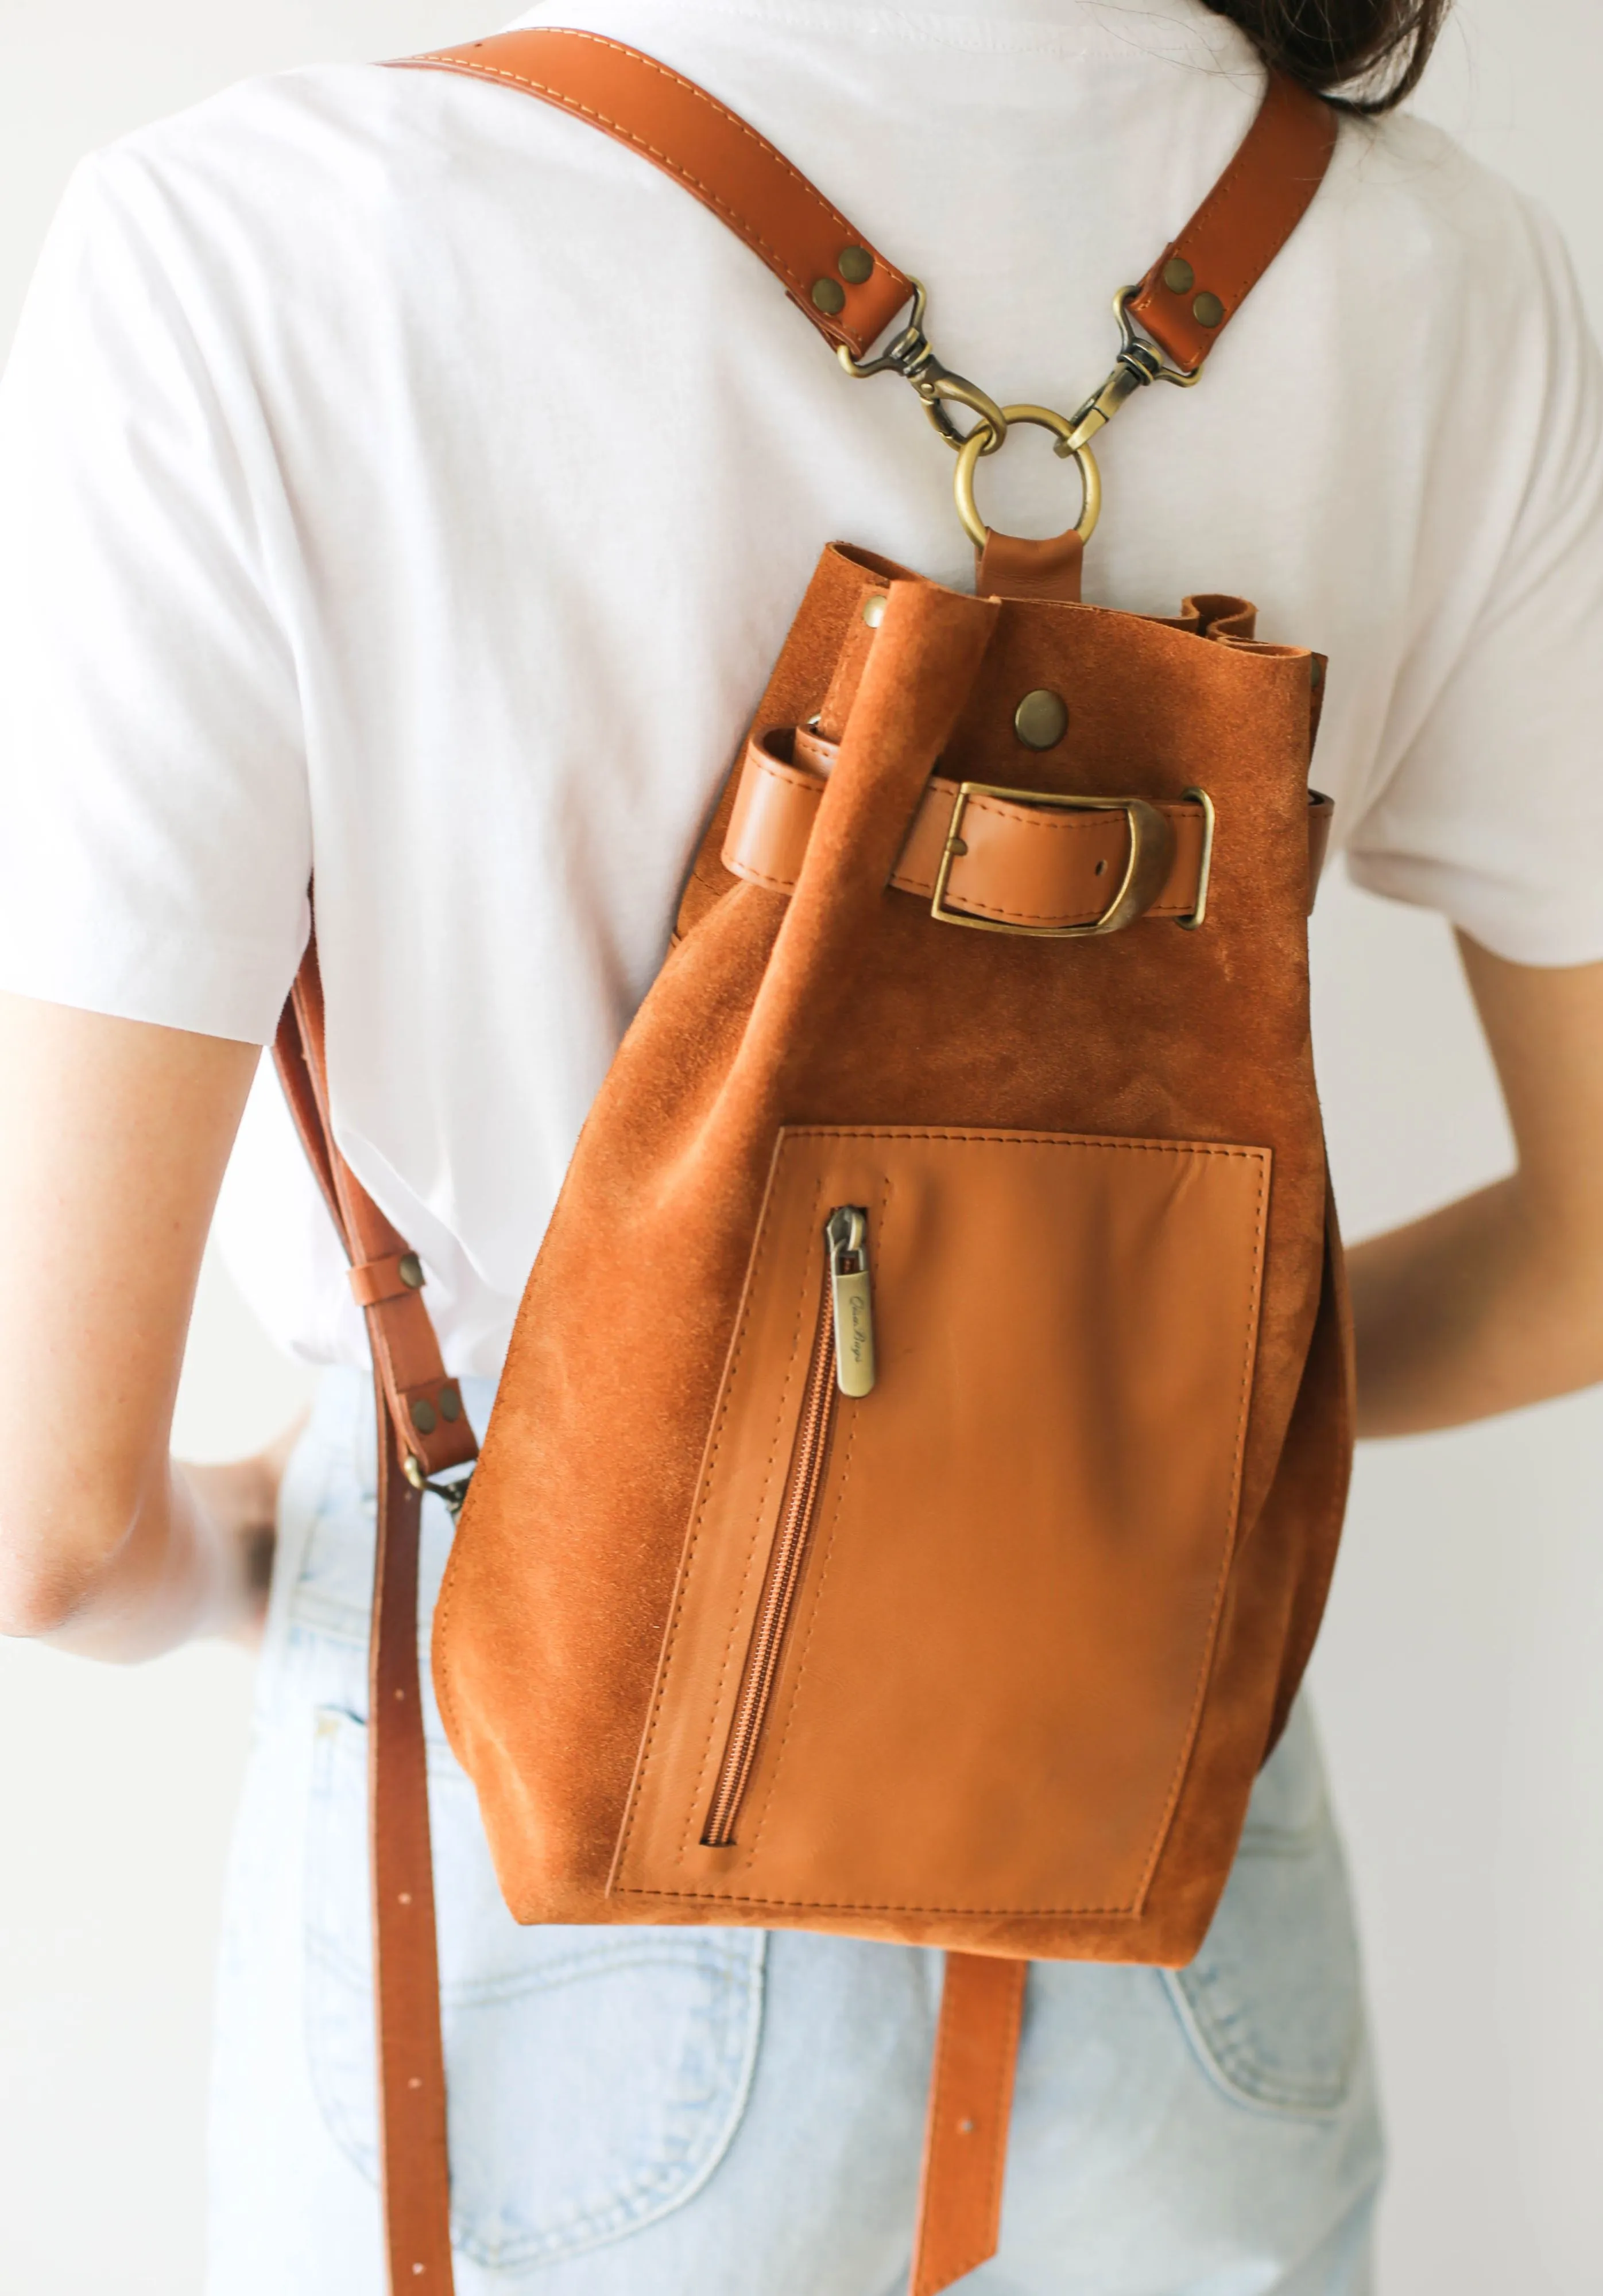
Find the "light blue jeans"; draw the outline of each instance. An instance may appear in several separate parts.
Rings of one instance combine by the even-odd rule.
[[[469,1786],[444,1744],[431,1705],[432,1770],[459,2296],[896,2296],[907,2268],[941,1958],[922,1950],[802,1935],[712,1930],[519,1930],[501,1905]],[[1000,2253],[961,2288],[988,2296],[1363,2296],[1381,2152],[1352,1915],[1312,1727],[1301,1710],[1256,1789],[1241,1857],[1203,1953],[1185,1972],[1038,1964],[1030,1980]],[[209,2296],[382,2296],[374,2146],[365,1803],[365,1649],[373,1535],[371,1390],[357,1373],[330,1374],[285,1481],[279,1557],[226,1923],[214,2093]],[[423,1578],[431,1609],[449,1537],[442,1510],[429,1503]],[[490,1390],[468,1382],[468,1406],[482,1426]]]

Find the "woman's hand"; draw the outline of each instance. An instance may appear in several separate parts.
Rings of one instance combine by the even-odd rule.
[[[1552,969],[1520,966],[1493,956],[1461,935],[1460,950],[1508,1106],[1519,1161],[1511,1177],[1410,1225],[1358,1245],[1349,1259],[1359,1357],[1359,1432],[1366,1437],[1406,1434],[1478,1419],[1603,1381],[1603,964]]]

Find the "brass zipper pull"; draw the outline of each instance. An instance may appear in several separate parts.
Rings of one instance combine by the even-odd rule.
[[[836,1381],[841,1392],[851,1398],[867,1396],[875,1385],[875,1364],[871,1296],[867,1247],[867,1212],[860,1207],[843,1206],[833,1210],[825,1227],[833,1311]]]

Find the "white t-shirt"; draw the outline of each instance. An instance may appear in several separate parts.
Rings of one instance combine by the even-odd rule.
[[[440,75],[337,66],[253,82],[124,141],[79,169],[50,239],[0,396],[0,986],[154,1023],[266,1041],[300,955],[314,865],[337,1119],[344,1152],[423,1258],[452,1367],[493,1372],[580,1120],[656,967],[695,838],[822,544],[839,535],[958,584],[973,566],[950,504],[951,458],[899,379],[850,382],[751,253],[678,186],[601,135],[516,93]],[[1328,183],[1192,390],[1141,393],[1100,442],[1107,505],[1087,561],[1089,598],[1168,612],[1188,589],[1240,591],[1260,602],[1264,634],[1327,650],[1333,661],[1316,769],[1361,883],[1442,910],[1496,953],[1540,965],[1603,958],[1603,393],[1565,252],[1541,214],[1427,126],[1344,124]],[[1112,365],[1111,294],[1140,274],[1223,168],[1254,112],[1262,78],[1244,38],[1194,0],[592,1],[558,16],[643,47],[699,79],[758,125],[930,294],[939,353],[1001,398],[1073,407]],[[232,1261],[269,1324],[313,1355],[362,1355],[335,1249],[268,1086],[255,1100],[229,1193]],[[1023,433],[981,476],[991,523],[1047,532],[1077,514],[1072,472]]]

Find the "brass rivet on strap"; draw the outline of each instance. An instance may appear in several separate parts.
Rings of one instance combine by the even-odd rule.
[[[407,1252],[399,1259],[397,1272],[401,1283],[410,1290],[416,1290],[422,1287],[425,1280],[421,1261],[415,1253]]]
[[[440,1390],[437,1400],[440,1414],[448,1423],[454,1423],[461,1415],[462,1405],[459,1390],[454,1382],[448,1382]]]
[[[837,268],[842,278],[851,284],[857,285],[864,283],[871,277],[874,268],[874,258],[864,248],[853,245],[843,250],[838,259]]]
[[[877,628],[883,621],[888,602],[885,594],[877,592],[870,594],[864,603],[861,611],[861,619],[868,627]]]
[[[1215,328],[1221,324],[1225,315],[1223,304],[1218,296],[1209,291],[1204,291],[1196,297],[1192,305],[1193,316],[1201,325],[1210,329]]]
[[[821,277],[814,282],[811,290],[811,300],[818,309],[827,316],[836,316],[845,308],[845,291],[837,280]]]
[[[1175,256],[1165,264],[1162,275],[1163,284],[1172,293],[1182,295],[1188,293],[1195,284],[1195,274],[1192,265],[1182,257]]]
[[[424,1398],[416,1398],[409,1405],[409,1415],[413,1424],[419,1433],[426,1437],[434,1431],[438,1424],[438,1416],[432,1405]]]
[[[1023,697],[1015,712],[1014,724],[1016,735],[1023,745],[1037,751],[1050,749],[1062,740],[1067,728],[1069,713],[1064,699],[1053,690],[1034,689]]]

